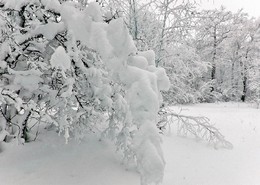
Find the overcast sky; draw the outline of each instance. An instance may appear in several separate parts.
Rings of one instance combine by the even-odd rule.
[[[247,13],[251,16],[258,17],[260,17],[260,0],[201,0],[202,8],[204,9],[208,9],[217,8],[221,6],[222,5],[224,5],[227,9],[232,11],[235,12],[239,9],[243,8],[245,10],[243,11]]]

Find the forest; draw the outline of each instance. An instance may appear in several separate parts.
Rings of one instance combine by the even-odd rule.
[[[224,8],[205,10],[200,8],[200,1],[190,0],[98,0],[94,1],[82,0],[0,0],[0,155],[4,155],[10,144],[25,145],[37,141],[42,129],[55,132],[65,138],[63,143],[70,144],[73,140],[82,141],[87,135],[96,134],[100,140],[110,139],[121,154],[123,163],[127,165],[134,163],[140,176],[142,185],[160,184],[163,179],[166,162],[163,153],[161,136],[176,118],[181,125],[178,130],[184,135],[188,133],[225,148],[232,148],[232,144],[212,125],[207,117],[183,115],[172,110],[171,106],[203,103],[236,102],[254,103],[260,109],[260,18],[251,17],[241,9],[234,13]]]

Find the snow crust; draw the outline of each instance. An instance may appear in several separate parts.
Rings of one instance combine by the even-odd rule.
[[[148,62],[149,65],[154,66],[155,66],[155,54],[153,50],[149,50],[145,51],[140,51],[139,50],[138,55],[141,56],[145,57]]]
[[[45,38],[49,40],[52,40],[58,33],[63,31],[65,27],[64,23],[62,22],[58,23],[50,22],[44,25],[41,25],[39,26],[33,31],[31,36],[32,38],[32,35],[36,35],[40,34],[44,35]]]
[[[97,2],[90,2],[85,10],[87,16],[91,17],[93,21],[98,22],[102,22],[103,20],[101,10],[101,8]]]
[[[64,71],[65,71],[70,68],[71,63],[69,55],[68,55],[63,47],[59,46],[55,51],[53,55],[51,56],[50,63],[53,68],[59,68],[63,70]]]
[[[13,84],[15,87],[16,88],[23,88],[30,92],[32,92],[38,89],[39,87],[39,83],[43,81],[41,77],[39,77],[43,74],[37,70],[33,69],[28,70],[24,71],[16,71],[9,68],[8,69],[9,74],[10,74],[14,75]]]
[[[45,7],[47,9],[53,10],[57,12],[60,12],[61,8],[61,5],[58,0],[41,0],[41,2]]]
[[[137,67],[143,69],[147,69],[148,65],[147,59],[145,57],[141,56],[130,56],[127,61],[128,65]]]

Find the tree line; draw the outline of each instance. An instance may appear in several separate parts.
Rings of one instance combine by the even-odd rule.
[[[161,0],[150,0],[144,1],[130,0],[126,1],[114,0],[108,1],[102,1],[103,6],[108,7],[112,16],[123,16],[133,38],[140,49],[144,50],[148,48],[154,50],[156,54],[156,64],[165,68],[172,84],[170,91],[164,93],[165,100],[170,103],[188,103],[203,102],[226,101],[258,101],[260,88],[259,80],[260,76],[259,69],[259,41],[260,19],[251,17],[241,9],[234,13],[222,7],[218,9],[208,10],[201,10],[199,3],[195,1]]]

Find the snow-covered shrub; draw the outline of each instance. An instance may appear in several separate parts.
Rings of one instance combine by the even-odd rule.
[[[111,20],[108,24],[103,21],[101,10],[97,3],[89,3],[86,7],[74,1],[69,1],[61,3],[57,0],[50,1],[2,0],[1,19],[2,28],[1,33],[1,62],[0,69],[2,73],[0,86],[1,96],[0,96],[2,116],[6,123],[2,125],[1,132],[5,131],[21,142],[32,140],[35,136],[31,136],[29,132],[32,124],[46,122],[56,126],[60,134],[63,134],[67,143],[72,134],[79,139],[89,132],[95,132],[103,128],[101,135],[110,137],[115,140],[118,149],[123,151],[126,161],[132,160],[136,162],[141,176],[142,185],[153,183],[159,184],[162,180],[165,163],[161,147],[161,139],[155,125],[158,121],[157,114],[162,99],[160,91],[169,89],[169,80],[164,69],[155,66],[155,56],[154,51],[138,52],[130,35],[122,19]],[[107,125],[103,122],[107,116],[109,121]]]

